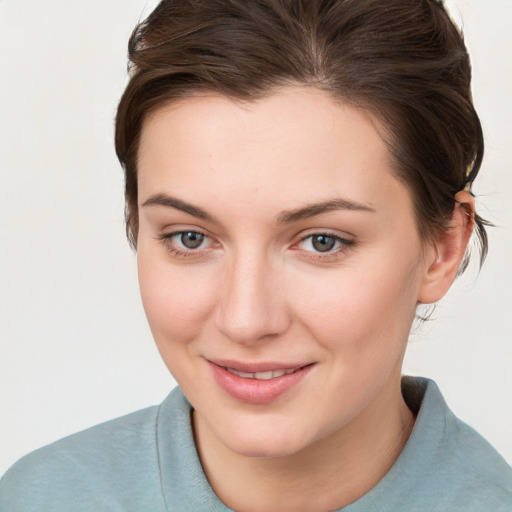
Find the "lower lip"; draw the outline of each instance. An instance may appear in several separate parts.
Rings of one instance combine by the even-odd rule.
[[[240,401],[253,404],[264,404],[275,400],[286,393],[298,384],[312,368],[313,364],[303,367],[293,373],[266,380],[243,378],[236,375],[219,366],[209,362],[210,367],[211,367],[216,381],[219,386],[232,397]]]

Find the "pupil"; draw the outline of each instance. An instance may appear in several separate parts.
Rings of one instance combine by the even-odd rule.
[[[204,235],[194,232],[187,232],[181,234],[181,241],[183,245],[187,248],[192,249],[199,247],[202,243],[204,239]]]
[[[312,244],[315,249],[320,252],[326,252],[331,250],[334,248],[335,242],[334,238],[328,236],[322,235],[317,235],[313,237]]]

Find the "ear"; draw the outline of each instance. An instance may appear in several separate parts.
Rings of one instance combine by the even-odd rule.
[[[455,207],[448,227],[435,242],[430,245],[425,252],[425,272],[420,287],[418,298],[418,302],[426,304],[437,302],[445,295],[453,282],[463,259],[465,251],[473,230],[474,222],[474,199],[468,191],[461,191],[455,195]]]

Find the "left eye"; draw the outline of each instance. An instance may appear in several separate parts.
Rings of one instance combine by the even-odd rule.
[[[348,241],[336,236],[325,234],[313,234],[302,239],[301,244],[303,250],[315,252],[320,253],[327,253],[340,248],[344,243],[348,245]]]

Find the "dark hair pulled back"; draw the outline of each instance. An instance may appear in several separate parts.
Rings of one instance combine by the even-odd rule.
[[[472,102],[470,61],[462,35],[450,18],[441,2],[433,0],[162,0],[149,17],[135,28],[129,42],[130,79],[118,107],[115,139],[117,155],[125,171],[127,237],[135,248],[138,229],[137,155],[142,125],[148,114],[170,102],[201,91],[214,91],[232,98],[248,101],[263,97],[279,86],[294,84],[314,86],[341,100],[370,111],[380,119],[386,128],[385,140],[392,156],[397,177],[407,184],[413,196],[419,234],[426,239],[434,239],[446,227],[455,206],[455,193],[470,189],[480,169],[484,147],[481,125]],[[486,221],[475,213],[475,224],[483,261],[487,251]]]

